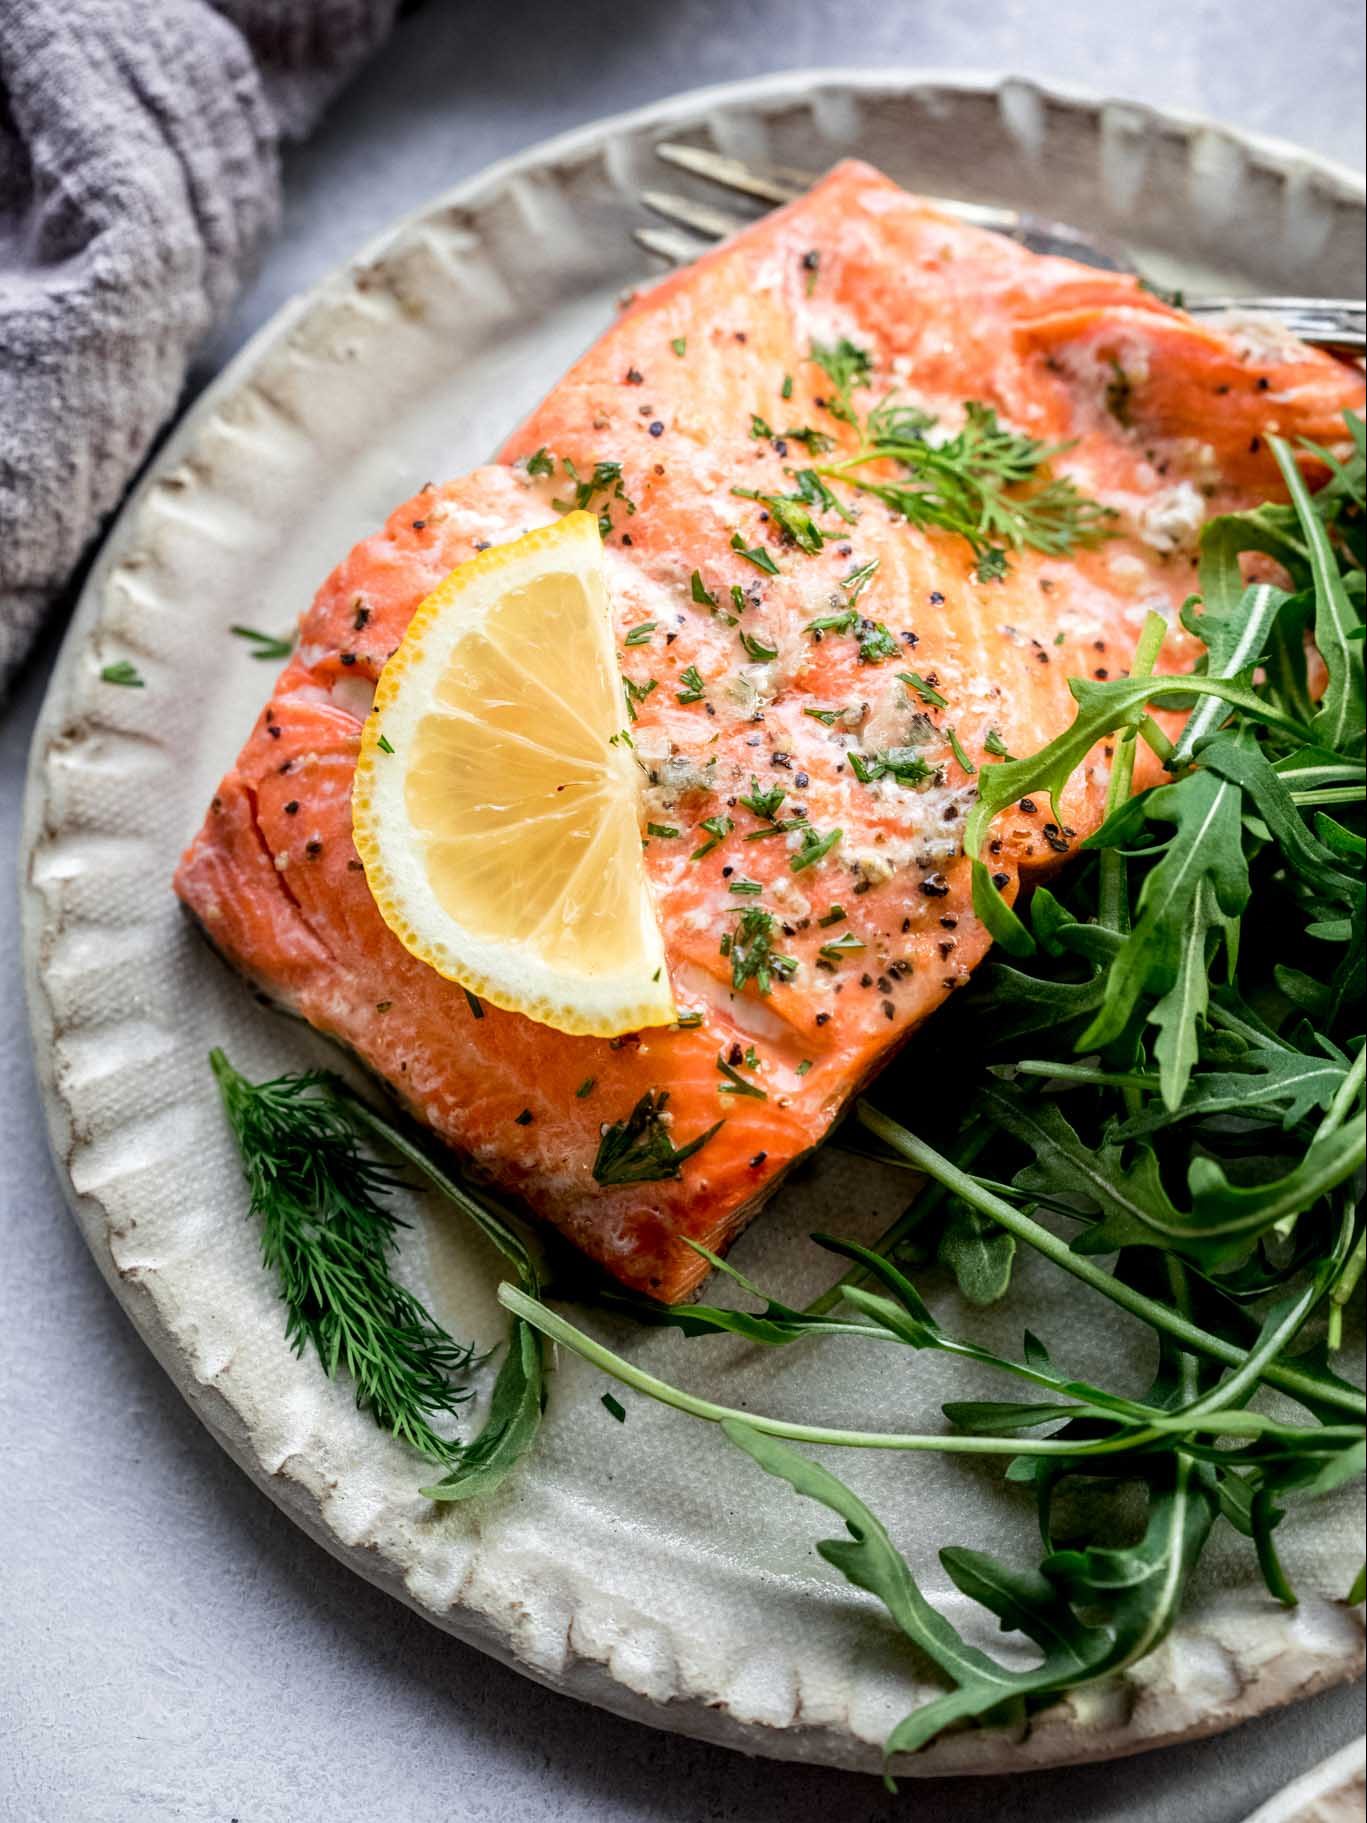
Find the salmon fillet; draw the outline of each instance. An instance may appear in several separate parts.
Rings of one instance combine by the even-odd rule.
[[[1172,618],[1195,584],[1195,541],[1203,519],[1280,493],[1266,432],[1340,443],[1342,411],[1363,401],[1359,374],[1297,344],[1259,345],[1195,324],[1129,279],[1046,258],[947,218],[863,164],[846,163],[797,201],[637,298],[486,468],[418,494],[342,561],[302,618],[298,647],[177,870],[175,889],[222,953],[268,994],[351,1047],[435,1133],[629,1287],[670,1302],[688,1295],[707,1269],[687,1239],[721,1249],[897,1046],[968,978],[990,943],[972,912],[961,833],[980,765],[1035,750],[1072,720],[1067,678],[1123,676],[1149,609]],[[350,791],[360,732],[376,680],[422,597],[471,553],[554,520],[577,481],[603,519],[609,577],[643,783],[646,860],[683,1024],[612,1040],[568,1036],[468,997],[406,952],[377,914],[351,841]],[[857,436],[812,349],[847,343],[865,358],[852,399],[862,413],[889,390],[956,430],[977,400],[1018,433],[1072,445],[1053,467],[1115,513],[1106,542],[1070,553],[1012,552],[1006,576],[986,579],[963,537],[907,523],[877,498],[838,488],[851,520],[826,510],[820,551],[798,548],[762,502],[732,492],[783,493],[823,439],[848,452]],[[998,822],[991,846],[1004,892],[1055,867],[1100,820],[1109,770],[1104,747],[1074,777],[1055,827],[1046,803],[1025,802]],[[604,1183],[600,1147],[666,1134],[679,1147],[726,1122],[673,1176]],[[1201,649],[1174,624],[1163,666],[1189,665]],[[869,779],[869,755],[913,749],[916,762]],[[649,1117],[634,1135],[619,1129],[648,1094]],[[763,1095],[739,1093],[718,1059]]]

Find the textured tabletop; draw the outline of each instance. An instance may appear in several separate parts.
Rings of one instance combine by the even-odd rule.
[[[1361,1691],[1343,1690],[1215,1739],[1115,1764],[1001,1780],[912,1783],[893,1801],[870,1779],[749,1760],[584,1709],[482,1658],[336,1565],[242,1476],[190,1414],[109,1295],[66,1213],[47,1151],[28,1053],[14,911],[0,923],[0,979],[9,1016],[0,1032],[0,1101],[10,1157],[0,1191],[7,1296],[0,1331],[0,1823],[230,1823],[363,1823],[430,1819],[799,1823],[903,1815],[969,1822],[1240,1823],[1266,1797],[1362,1728]],[[1278,0],[1092,0],[1087,7],[1029,0],[655,0],[630,6],[429,0],[340,101],[312,142],[288,159],[285,233],[198,371],[203,381],[282,304],[414,202],[550,134],[686,87],[778,69],[841,65],[1001,69],[1207,113],[1361,164],[1363,157],[1363,5],[1349,0],[1293,8]],[[14,855],[27,742],[58,640],[53,634],[0,725],[0,845]]]

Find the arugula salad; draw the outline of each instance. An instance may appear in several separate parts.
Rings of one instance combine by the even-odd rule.
[[[1355,453],[1345,462],[1314,448],[1330,479],[1312,495],[1290,446],[1273,441],[1290,500],[1212,521],[1202,535],[1198,590],[1182,617],[1208,654],[1196,674],[1163,673],[1164,620],[1150,615],[1129,677],[1072,681],[1073,725],[1032,757],[990,747],[965,834],[977,911],[998,946],[967,987],[859,1102],[831,1142],[907,1167],[907,1208],[875,1245],[814,1235],[832,1262],[829,1289],[795,1309],[716,1258],[738,1301],[671,1308],[600,1291],[603,1306],[699,1338],[734,1335],[759,1348],[823,1350],[830,1374],[862,1371],[870,1345],[939,1352],[1001,1375],[1002,1399],[949,1402],[913,1432],[849,1431],[720,1406],[650,1375],[547,1302],[558,1285],[539,1238],[408,1129],[322,1071],[251,1084],[217,1051],[212,1059],[294,1345],[353,1383],[358,1405],[435,1466],[424,1493],[438,1503],[476,1498],[494,1489],[534,1444],[546,1401],[549,1340],[576,1352],[631,1392],[721,1428],[734,1446],[814,1506],[820,1556],[883,1603],[896,1627],[943,1672],[945,1693],[910,1712],[887,1736],[887,1755],[915,1752],[951,1725],[1019,1717],[1138,1662],[1166,1637],[1215,1528],[1240,1535],[1277,1603],[1297,1602],[1278,1544],[1300,1506],[1363,1473],[1365,1397],[1339,1368],[1350,1305],[1360,1301],[1364,1259],[1364,887],[1367,718],[1363,646],[1367,452],[1361,420],[1348,419]],[[927,1598],[885,1527],[856,1492],[863,1450],[989,1457],[1039,1517],[1036,1558],[1010,1562],[944,1539],[939,1561],[955,1588],[1037,1649],[1025,1671],[972,1645]],[[481,1358],[446,1332],[393,1273],[402,1226],[387,1196],[415,1180],[458,1209],[503,1255],[509,1329],[482,1428],[466,1442],[449,1435]],[[1120,1389],[1075,1377],[1060,1346],[1021,1323],[1020,1349],[1004,1354],[941,1322],[916,1284],[933,1263],[953,1273],[968,1311],[1012,1299],[1013,1268],[1026,1248],[1155,1336],[1158,1367],[1147,1389]],[[1064,874],[1009,907],[981,856],[997,814],[1026,797],[1052,801],[1099,742],[1111,758],[1108,816]],[[676,1163],[710,1135],[675,1150],[653,1106],[605,1129],[600,1160],[616,1174]],[[816,448],[804,496],[765,498],[801,540],[827,477]],[[877,493],[857,472],[918,427],[885,422],[838,476]],[[1058,1503],[1085,1483],[1092,1530],[1056,1543]],[[1078,515],[1067,494],[1037,502],[1040,538]],[[781,968],[742,926],[734,969]],[[1131,793],[1141,743],[1162,763],[1164,781]],[[1145,1516],[1132,1543],[1111,1509],[1139,1491]],[[961,436],[989,448],[997,428],[984,413]],[[901,1404],[916,1400],[916,1363],[907,1358]],[[942,489],[933,496],[937,525],[958,510]],[[1363,1600],[1363,1574],[1342,1598]]]

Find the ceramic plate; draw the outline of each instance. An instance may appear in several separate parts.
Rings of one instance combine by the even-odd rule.
[[[1350,176],[1304,154],[1211,125],[1017,82],[904,73],[789,76],[698,93],[583,130],[498,166],[420,210],[270,324],[195,407],[125,509],[91,578],[62,654],[33,748],[23,895],[34,1041],[53,1142],[77,1218],[116,1295],[199,1416],[260,1486],[340,1559],[447,1629],[547,1683],[641,1719],[762,1753],[868,1768],[889,1726],[932,1690],[877,1608],[815,1557],[824,1517],[758,1471],[714,1430],[629,1396],[621,1426],[601,1406],[602,1378],[578,1360],[560,1360],[536,1456],[489,1503],[435,1510],[417,1494],[422,1466],[355,1412],[349,1391],[288,1351],[205,1060],[214,1043],[258,1076],[323,1056],[310,1034],[262,1009],[187,928],[168,889],[173,864],[265,694],[269,675],[226,630],[234,620],[283,630],[346,548],[424,482],[478,464],[609,321],[620,290],[651,275],[631,236],[658,139],[683,136],[734,153],[820,170],[847,152],[867,157],[913,188],[1023,205],[1124,236],[1156,278],[1205,288],[1352,291],[1363,267],[1364,198]],[[1220,1727],[1355,1673],[1362,1663],[1362,1617],[1339,1602],[1363,1554],[1352,1492],[1297,1515],[1284,1547],[1303,1602],[1293,1614],[1272,1608],[1245,1549],[1210,1549],[1182,1627],[1124,1681],[1083,1693],[1038,1717],[1027,1734],[983,1730],[939,1741],[909,1772],[1008,1770],[1118,1754]],[[942,1398],[984,1395],[951,1362],[909,1359],[889,1412],[884,1374],[848,1350],[833,1373],[816,1347],[756,1358],[738,1344],[623,1332],[618,1338],[654,1369],[735,1404],[869,1428],[932,1418]],[[867,1459],[840,1468],[888,1522],[932,1593],[965,1620],[934,1553],[948,1541],[1026,1553],[1034,1540],[1030,1505],[962,1461]],[[736,1250],[741,1265],[796,1302],[821,1283],[824,1259],[804,1239],[814,1226],[871,1237],[900,1209],[900,1178],[829,1155],[783,1192]],[[452,1220],[420,1214],[404,1268],[457,1334],[496,1339],[495,1264]],[[1033,1324],[1079,1373],[1113,1371],[1118,1336],[1088,1295],[1047,1268],[1022,1280]],[[971,1322],[992,1342],[1018,1345],[1020,1298]],[[110,688],[100,667],[133,660],[147,688]]]

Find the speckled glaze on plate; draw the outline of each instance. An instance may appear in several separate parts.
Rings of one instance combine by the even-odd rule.
[[[547,1683],[636,1718],[762,1754],[873,1768],[888,1727],[935,1688],[873,1602],[850,1589],[811,1549],[830,1519],[765,1477],[714,1430],[628,1395],[625,1425],[603,1411],[601,1377],[578,1360],[560,1360],[539,1449],[488,1503],[436,1511],[416,1493],[422,1467],[354,1410],[349,1392],[288,1351],[205,1060],[215,1042],[254,1075],[324,1057],[320,1040],[259,1007],[184,925],[168,886],[173,863],[263,695],[267,675],[226,632],[231,621],[286,628],[333,562],[419,484],[478,463],[608,321],[618,292],[651,274],[629,236],[664,136],[819,170],[848,152],[869,158],[912,188],[1013,203],[1122,235],[1155,278],[1213,289],[1350,291],[1361,282],[1365,202],[1352,175],[1292,148],[1193,120],[1002,78],[852,72],[790,76],[699,92],[575,132],[498,166],[422,208],[274,320],[199,401],[124,510],[84,591],[33,742],[21,884],[34,1044],[53,1144],[77,1219],[112,1289],[197,1414],[255,1481],[337,1557],[444,1628]],[[978,1730],[943,1738],[905,1772],[1004,1771],[1116,1755],[1224,1727],[1361,1671],[1364,1618],[1340,1600],[1363,1556],[1361,1502],[1351,1491],[1295,1514],[1284,1549],[1303,1602],[1289,1614],[1270,1603],[1243,1548],[1213,1544],[1180,1627],[1125,1679],[1073,1696],[1020,1731]],[[851,1425],[931,1423],[940,1401],[988,1385],[941,1359],[899,1361],[894,1382],[854,1351],[750,1354],[739,1344],[621,1331],[614,1337],[655,1370],[742,1405]],[[1028,1554],[1034,1514],[993,1475],[961,1462],[867,1456],[838,1466],[890,1525],[928,1589],[968,1628],[978,1625],[941,1573],[934,1550],[949,1541]],[[736,1249],[744,1268],[799,1301],[822,1281],[823,1261],[803,1238],[815,1226],[870,1237],[901,1207],[899,1176],[831,1153],[789,1185]],[[989,1342],[1017,1346],[1021,1310],[1076,1372],[1116,1375],[1121,1333],[1087,1293],[1027,1260],[1008,1307],[968,1319]],[[496,1262],[450,1218],[417,1211],[404,1269],[458,1334],[497,1338]],[[102,684],[102,666],[132,660],[146,689]],[[1130,1372],[1145,1371],[1147,1336],[1125,1330]]]

